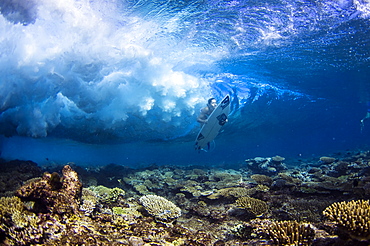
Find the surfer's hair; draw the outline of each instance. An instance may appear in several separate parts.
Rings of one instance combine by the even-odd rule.
[[[208,104],[211,104],[212,100],[215,100],[215,98],[211,98],[209,99],[208,100]]]

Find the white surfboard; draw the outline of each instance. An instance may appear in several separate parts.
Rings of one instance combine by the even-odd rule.
[[[226,95],[223,99],[216,107],[212,113],[208,116],[207,123],[203,125],[199,133],[196,138],[195,145],[195,149],[199,150],[203,149],[207,146],[209,146],[208,144],[215,139],[226,120],[230,111],[230,96]]]

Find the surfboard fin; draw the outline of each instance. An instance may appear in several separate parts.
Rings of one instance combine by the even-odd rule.
[[[197,143],[194,147],[196,151],[197,150],[199,154],[201,151],[208,152],[210,149],[210,143],[208,143],[207,146],[208,146],[207,150],[198,146],[198,145]]]
[[[214,150],[216,146],[214,139],[212,142],[208,142],[207,145],[207,150],[203,148],[199,149],[205,151],[206,152],[210,152]],[[211,143],[213,143],[213,148],[211,148]]]

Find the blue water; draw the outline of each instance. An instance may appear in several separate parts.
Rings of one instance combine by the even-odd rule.
[[[265,1],[166,1],[43,0],[35,1],[3,0],[0,4],[0,143],[1,158],[32,160],[40,164],[75,162],[81,165],[100,165],[114,163],[136,167],[151,164],[189,165],[193,164],[220,165],[241,164],[246,158],[280,155],[289,158],[313,158],[340,152],[369,149],[370,118],[361,129],[360,120],[366,115],[370,94],[370,2],[366,0],[340,1],[269,0]],[[232,96],[232,112],[222,132],[216,139],[213,152],[198,153],[193,149],[194,139],[200,128],[195,118],[209,97],[214,97],[220,100],[226,93]]]

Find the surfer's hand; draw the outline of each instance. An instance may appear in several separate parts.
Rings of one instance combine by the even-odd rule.
[[[220,122],[220,126],[221,124],[222,126],[229,121],[227,120],[229,119],[225,119],[225,120]]]

